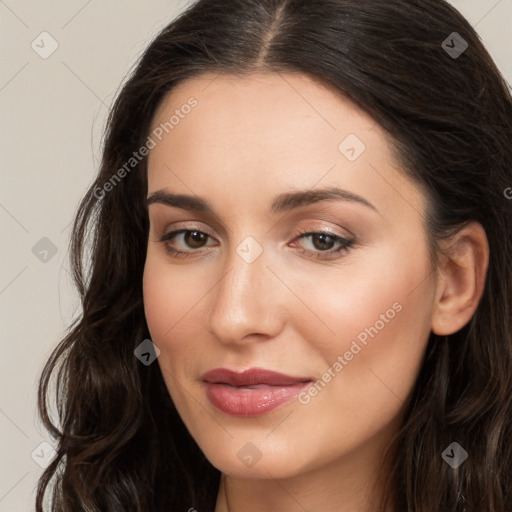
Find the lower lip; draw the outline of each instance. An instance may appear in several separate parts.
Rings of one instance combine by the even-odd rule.
[[[311,382],[305,382],[292,385],[279,386],[261,385],[257,387],[234,387],[226,384],[206,383],[206,394],[211,403],[219,410],[229,415],[245,417],[252,417],[260,415],[270,411],[278,407],[291,400],[301,392]]]

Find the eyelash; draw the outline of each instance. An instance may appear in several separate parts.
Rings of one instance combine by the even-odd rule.
[[[316,259],[327,260],[334,259],[337,254],[350,252],[351,249],[355,242],[353,239],[349,239],[332,233],[328,231],[300,231],[294,240],[305,238],[314,235],[325,235],[331,238],[336,243],[340,244],[338,249],[334,250],[320,251],[312,251],[305,249],[299,249],[300,254],[306,254],[313,257],[316,255]],[[195,253],[199,252],[201,250],[182,251],[173,247],[169,242],[171,239],[180,234],[192,232],[197,232],[205,235],[211,238],[208,234],[196,229],[182,229],[170,232],[164,235],[160,240],[165,246],[168,253],[174,257],[185,258],[190,256]]]

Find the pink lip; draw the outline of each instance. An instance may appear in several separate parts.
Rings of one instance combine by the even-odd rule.
[[[302,389],[313,380],[308,377],[295,377],[264,369],[254,368],[241,372],[237,372],[223,368],[219,368],[206,372],[201,378],[206,386],[206,395],[213,405],[224,413],[237,416],[247,417],[256,416],[272,410],[294,398]]]

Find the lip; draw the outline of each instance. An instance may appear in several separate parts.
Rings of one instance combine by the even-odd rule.
[[[293,399],[305,387],[313,381],[311,377],[296,377],[273,371],[259,368],[253,368],[240,372],[235,371],[224,368],[217,368],[204,373],[201,378],[204,383],[207,397],[216,408],[229,415],[245,417],[254,417],[270,411]]]

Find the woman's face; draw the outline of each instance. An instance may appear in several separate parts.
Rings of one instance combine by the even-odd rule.
[[[431,328],[435,291],[423,222],[426,203],[421,190],[399,172],[388,137],[372,118],[339,93],[301,74],[259,74],[246,78],[224,75],[206,75],[183,82],[167,96],[152,119],[153,144],[148,161],[148,186],[150,229],[144,277],[145,312],[153,343],[161,350],[158,361],[170,394],[186,426],[212,464],[225,473],[242,477],[285,478],[358,457],[358,464],[369,464],[389,444],[418,373]],[[256,370],[269,370],[289,377],[278,376]],[[256,369],[241,376],[217,368],[238,373]]]

